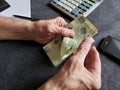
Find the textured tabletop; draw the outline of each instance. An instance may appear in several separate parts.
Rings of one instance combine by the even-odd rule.
[[[27,41],[0,41],[0,90],[34,90],[37,88],[56,73],[62,65],[56,68],[53,67],[50,61],[42,49],[41,45],[35,42]],[[104,2],[94,11],[87,17],[99,30],[99,33],[93,38],[97,41],[93,44],[97,47],[102,39],[107,36],[110,35],[116,38],[120,39],[120,0],[104,0]],[[100,54],[102,65],[102,86],[100,90],[120,90],[120,63],[119,65],[117,61],[115,63],[113,59],[108,57],[100,52]],[[51,8],[49,5],[50,0],[33,0],[31,1],[32,9],[31,7],[32,12],[32,16],[33,18],[46,19],[54,18],[58,16],[65,18],[68,22],[72,20],[66,16],[62,13],[56,10]]]

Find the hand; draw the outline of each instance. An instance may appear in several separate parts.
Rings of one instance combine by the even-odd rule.
[[[43,20],[37,21],[33,23],[32,32],[33,30],[32,34],[33,40],[43,44],[45,44],[49,42],[55,38],[56,36],[60,35],[64,36],[71,37],[74,35],[74,32],[71,30],[64,27],[68,24],[67,23],[63,18],[59,17],[57,17],[57,18],[49,20]]]
[[[86,38],[81,44],[78,49],[76,53],[71,56],[70,58],[61,69],[57,74],[53,77],[45,84],[39,89],[42,90],[92,90],[99,89],[101,86],[101,63],[98,51],[96,49],[93,45],[91,48],[91,45],[93,41],[93,39],[91,38]]]
[[[83,89],[82,89],[81,84],[85,86],[89,89],[91,90],[95,89],[99,89],[101,85],[101,64],[99,55],[95,47],[91,47],[91,45],[93,41],[94,40],[90,38],[86,38],[88,39],[85,39],[79,47],[76,53],[72,56],[71,57],[68,61],[62,68],[59,72],[55,77],[56,78],[53,78],[56,83],[60,81],[61,83],[58,84],[58,86],[62,86],[64,90],[65,87],[68,90],[72,90],[70,89],[77,90],[85,90]],[[58,79],[60,76],[61,78],[58,81]]]

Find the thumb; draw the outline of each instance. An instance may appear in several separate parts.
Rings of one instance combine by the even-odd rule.
[[[57,27],[56,34],[61,35],[67,37],[73,37],[75,33],[73,30],[63,27]]]
[[[87,56],[85,63],[86,68],[90,70],[90,72],[94,73],[98,73],[96,74],[99,75],[101,74],[101,63],[99,54],[96,48],[94,47],[96,46],[92,46]]]
[[[92,44],[94,41],[95,40],[91,37],[89,38],[84,39],[78,48],[78,49],[75,55],[77,56],[75,57],[79,57],[81,61],[80,62],[83,66],[84,64],[84,62],[87,55],[90,49]]]

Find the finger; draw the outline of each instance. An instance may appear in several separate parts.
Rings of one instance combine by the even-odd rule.
[[[55,23],[59,26],[61,27],[65,27],[68,23],[61,17],[57,17],[55,20]]]
[[[85,62],[85,67],[86,65],[87,70],[93,74],[97,81],[98,87],[101,87],[101,63],[100,59],[99,54],[95,47],[94,46],[92,47],[91,48],[87,56],[87,58]]]
[[[100,59],[99,54],[95,47],[94,46],[92,47],[91,48],[87,56],[87,58],[85,62],[85,65],[88,70],[92,73],[97,74],[97,76],[101,76],[101,63]]]
[[[83,66],[84,64],[84,62],[87,55],[90,49],[92,44],[94,41],[95,40],[91,37],[89,38],[87,38],[83,40],[78,49],[75,55],[76,57],[80,58],[80,62]]]
[[[67,28],[61,27],[57,27],[56,32],[56,34],[68,37],[73,37],[75,33],[73,30]]]

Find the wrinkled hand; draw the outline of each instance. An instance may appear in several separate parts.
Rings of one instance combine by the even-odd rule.
[[[33,23],[32,31],[34,31],[32,33],[34,41],[36,41],[40,43],[45,44],[49,42],[55,38],[56,36],[60,35],[64,36],[71,37],[74,35],[74,32],[71,30],[64,27],[68,24],[67,23],[63,18],[59,17],[57,17],[57,18],[49,20],[43,20],[37,21]]]
[[[77,52],[73,55],[71,57],[69,60],[62,68],[55,77],[55,79],[56,83],[60,81],[61,83],[58,84],[58,86],[62,86],[63,88],[62,90],[66,88],[68,90],[72,90],[70,89],[77,90],[85,90],[80,88],[81,84],[85,86],[89,89],[91,90],[95,89],[99,89],[101,85],[101,64],[99,55],[95,47],[93,45],[91,48],[91,45],[94,40],[92,38],[88,38],[86,39],[85,39],[79,47]],[[60,78],[58,81],[59,76]]]
[[[81,44],[78,49],[76,53],[73,54],[70,58],[64,65],[56,75],[50,79],[47,83],[42,86],[39,90],[95,90],[100,88],[101,86],[101,63],[98,51],[96,49],[93,45],[91,48],[91,46],[94,40],[91,38],[86,38]]]

